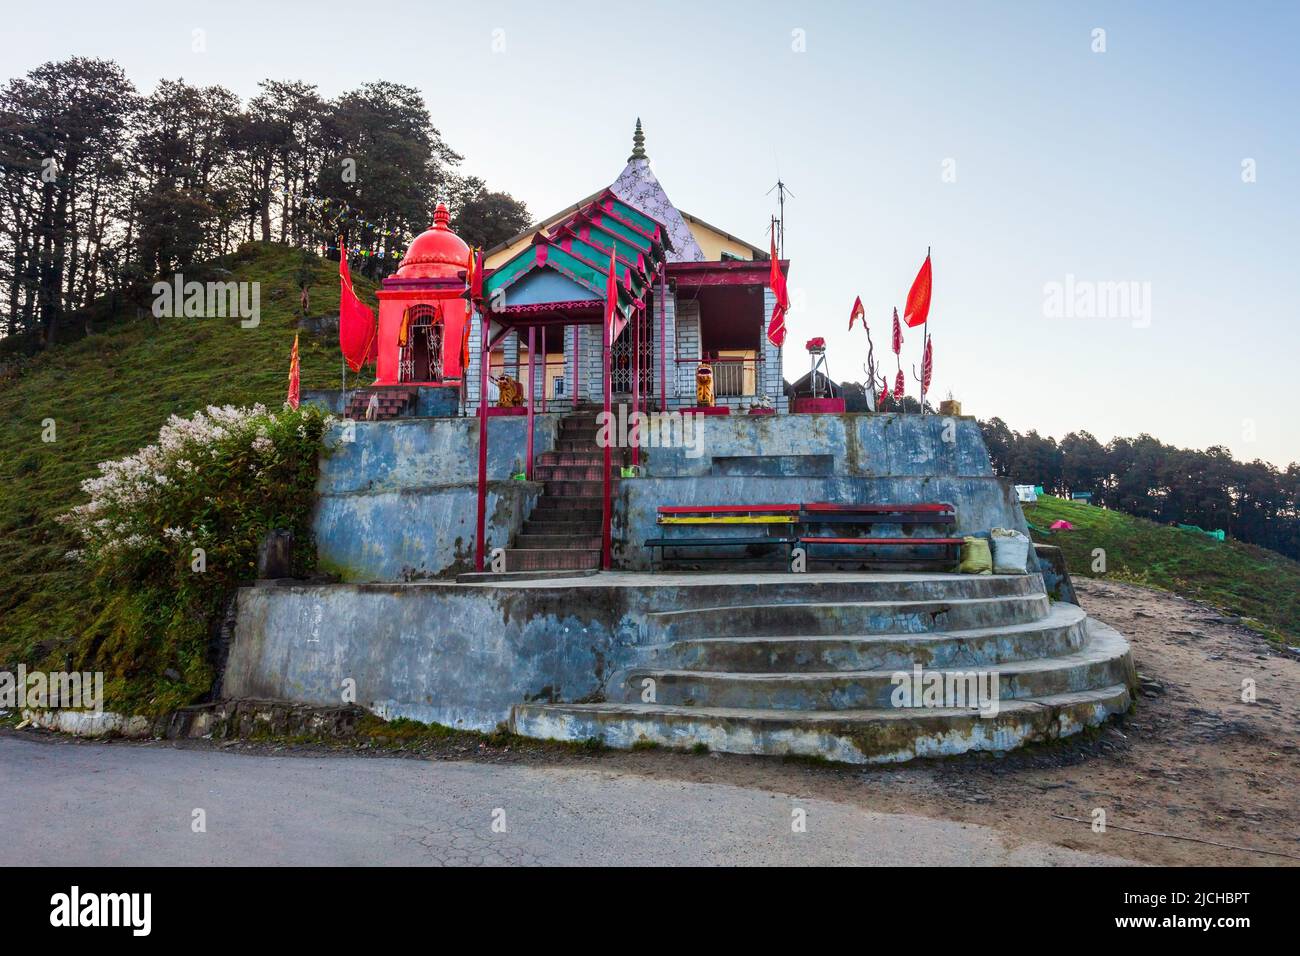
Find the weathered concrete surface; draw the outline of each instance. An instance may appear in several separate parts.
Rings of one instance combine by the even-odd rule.
[[[704,453],[695,458],[696,447],[653,448],[645,450],[646,475],[652,478],[709,476],[716,473],[715,459],[725,459],[724,468],[735,470],[746,458],[757,466],[762,458],[808,458],[806,468],[819,470],[829,458],[830,469],[822,477],[958,476],[963,477],[994,477],[991,464],[978,423],[974,418],[888,414],[847,414],[839,415],[705,416],[697,447]],[[787,459],[778,466],[784,471],[797,466]]]
[[[592,704],[524,704],[516,708],[512,727],[518,734],[546,739],[573,740],[598,739],[610,747],[625,748],[648,742],[683,750],[702,745],[712,751],[743,754],[818,757],[850,764],[895,763],[922,757],[951,756],[972,751],[1005,751],[1030,743],[1056,740],[1102,722],[1109,716],[1126,711],[1133,701],[1128,686],[1119,685],[1031,700],[1008,700],[993,717],[982,717],[972,711],[899,709],[812,711],[626,703]]]
[[[1079,601],[1062,550],[1057,546],[1035,544],[1034,549],[1047,593],[1054,600],[1078,605]]]
[[[645,477],[618,482],[614,503],[614,561],[628,571],[650,569],[653,556],[642,542],[661,535],[656,509],[661,505],[733,502],[952,502],[958,511],[954,534],[986,533],[995,526],[1029,532],[1011,485],[994,476],[977,422],[969,418],[885,414],[705,417],[697,451],[683,447],[644,449]],[[348,581],[403,581],[415,577],[450,576],[468,569],[473,550],[476,507],[478,421],[470,418],[354,422],[351,442],[341,442],[342,426],[329,436],[332,449],[322,462],[315,528],[318,551],[325,567]],[[526,421],[522,416],[490,418],[488,477],[490,484],[488,548],[508,546],[532,508],[540,486],[509,481],[524,468]],[[554,447],[561,415],[536,415],[533,442],[537,455]],[[872,529],[877,536],[932,536],[949,533],[947,529],[880,524]],[[715,536],[753,535],[753,528],[726,527],[709,530]],[[862,558],[862,549],[840,549],[843,557]],[[895,547],[890,556],[915,557]],[[836,550],[821,548],[818,555],[835,556]]]
[[[1103,865],[1126,861],[1030,841],[1011,847],[991,828],[918,816],[867,812],[844,804],[737,786],[676,782],[581,768],[545,768],[390,759],[268,757],[157,747],[70,745],[0,736],[0,804],[6,808],[6,839],[0,842],[0,866],[233,865],[803,865]],[[795,809],[806,810],[807,832],[794,834],[790,823]],[[205,810],[207,832],[191,832],[193,809]],[[492,832],[493,811],[504,812],[505,833]]]
[[[1042,601],[1038,576],[964,576],[908,573],[868,576],[848,574],[718,575],[611,573],[570,578],[464,584],[448,582],[356,585],[301,585],[268,582],[239,590],[236,625],[222,687],[227,697],[283,700],[325,706],[343,704],[344,681],[355,681],[356,703],[384,714],[488,731],[510,717],[512,705],[536,699],[574,701],[602,697],[612,673],[639,661],[670,638],[661,618],[674,612],[710,615],[707,609],[763,601],[891,600],[901,595],[936,606],[962,602]],[[965,613],[987,623],[1014,624],[1016,620],[970,606]]]
[[[566,586],[524,589],[433,583],[401,585],[261,586],[239,590],[238,618],[222,689],[227,697],[279,699],[325,706],[353,701],[386,717],[399,717],[487,731],[508,718],[513,704],[534,699],[582,700],[600,694],[610,670],[636,642],[637,626],[627,615],[628,589],[593,589],[589,601],[575,602]],[[345,700],[343,694],[355,684],[355,700]]]
[[[399,581],[450,575],[472,569],[476,532],[478,419],[446,418],[340,423],[327,436],[328,453],[322,459],[313,529],[321,567],[348,582]],[[487,549],[509,546],[540,492],[541,484],[510,480],[523,469],[527,419],[520,417],[489,418]],[[559,415],[534,416],[535,451],[552,447]]]

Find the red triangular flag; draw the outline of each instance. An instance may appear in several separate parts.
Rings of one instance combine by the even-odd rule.
[[[902,333],[897,308],[895,308],[893,314],[892,349],[896,355],[901,354],[901,349],[903,342]]]
[[[616,341],[628,322],[618,306],[618,279],[614,248],[611,242],[611,254],[606,292],[606,320],[609,333],[609,341],[611,345]]]
[[[923,356],[921,374],[921,385],[922,391],[928,391],[931,381],[933,368],[931,339],[927,336],[923,352]]]
[[[775,239],[775,230],[773,230],[770,249],[770,274],[769,283],[774,295],[775,303],[767,332],[768,339],[779,348],[783,343],[786,334],[785,317],[789,304],[786,282],[777,254]]]
[[[344,244],[340,237],[340,265],[339,272],[341,281],[339,336],[340,347],[348,367],[356,373],[364,366],[376,360],[377,348],[375,329],[376,324],[374,312],[358,300],[353,290]]]
[[[904,316],[905,321],[908,327],[914,327],[925,323],[930,309],[932,282],[931,260],[928,252],[927,256],[912,285],[907,298]]]
[[[897,373],[894,389],[894,399],[901,402],[905,394],[905,381],[903,373],[900,369]]]
[[[297,410],[300,403],[300,376],[298,335],[296,334],[292,349],[289,377],[287,403],[292,409]]]
[[[886,378],[882,374],[881,379],[880,392],[877,404],[877,411],[882,409],[889,395],[889,386]]]
[[[865,327],[865,311],[859,295],[855,298],[855,302],[851,311],[849,325],[849,330],[853,329],[855,321],[861,319]]]

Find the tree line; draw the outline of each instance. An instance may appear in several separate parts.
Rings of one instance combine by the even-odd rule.
[[[233,251],[244,241],[261,240],[320,250],[342,233],[349,248],[365,251],[353,267],[375,279],[395,269],[408,238],[431,226],[435,201],[446,200],[454,213],[453,228],[471,245],[490,245],[527,227],[530,220],[525,205],[459,169],[462,158],[443,140],[416,88],[376,81],[327,100],[310,82],[265,79],[247,103],[229,89],[165,79],[149,94],[138,92],[119,65],[109,60],[78,57],[43,65],[0,87],[0,338],[10,348],[32,352],[82,329],[67,328],[73,317],[103,295],[144,288],[154,278]]]
[[[1265,547],[1300,561],[1300,463],[1292,463],[1284,470],[1258,459],[1248,463],[1235,460],[1228,449],[1219,445],[1203,450],[1176,448],[1144,433],[1135,438],[1115,438],[1104,445],[1086,431],[1070,432],[1059,443],[1032,430],[1021,435],[997,417],[980,423],[996,473],[1022,484],[1041,485],[1047,493],[1068,497],[1071,493],[1092,492],[1091,503],[1159,522],[1193,525],[1209,530],[1220,529],[1239,540]]]

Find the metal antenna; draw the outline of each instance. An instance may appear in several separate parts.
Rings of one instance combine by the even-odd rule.
[[[779,211],[777,227],[777,234],[778,254],[779,258],[784,258],[784,210],[785,198],[788,193],[791,198],[796,198],[793,193],[783,181],[778,177],[777,183],[765,195],[770,195],[773,190],[778,191],[778,201]]]

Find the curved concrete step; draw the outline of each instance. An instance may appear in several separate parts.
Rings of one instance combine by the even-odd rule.
[[[660,595],[653,608],[658,611],[743,605],[796,604],[877,601],[918,601],[1044,594],[1044,586],[1040,574],[1002,575],[966,575],[936,572],[899,572],[871,574],[824,572],[793,574],[786,571],[754,572],[718,574],[668,573],[659,575],[656,590]]]
[[[911,692],[913,666],[881,670],[790,673],[746,673],[675,670],[637,667],[628,669],[610,692],[612,700],[635,701],[644,699],[648,680],[653,680],[654,702],[668,705],[809,711],[890,709],[901,691]],[[922,669],[925,675],[939,674],[973,696],[996,673],[1000,702],[1090,690],[1127,681],[1131,668],[1128,644],[1114,630],[1090,627],[1087,644],[1078,651],[1058,657],[1038,658],[976,668],[951,667]],[[967,682],[964,678],[977,679],[982,685]],[[900,690],[899,677],[908,678]]]
[[[848,763],[899,762],[922,756],[952,755],[974,750],[1006,751],[1030,742],[1053,740],[1102,722],[1110,715],[1126,711],[1131,703],[1129,687],[1122,683],[1089,691],[1006,702],[993,717],[982,717],[972,711],[905,709],[817,712],[684,707],[636,704],[516,704],[511,720],[512,730],[525,736],[574,741],[596,739],[612,747],[629,748],[642,740],[683,750],[702,745],[716,752],[820,757]]]
[[[1057,657],[1078,651],[1086,641],[1086,613],[1074,604],[1054,603],[1044,619],[1027,623],[954,631],[940,631],[920,635],[756,636],[694,638],[651,648],[645,665],[679,670],[757,673],[894,670],[919,664],[927,668],[987,666],[1042,657]]]
[[[873,634],[910,634],[1024,623],[1041,620],[1050,611],[1050,603],[1045,594],[916,601],[880,601],[742,605],[730,607],[709,607],[651,613],[646,616],[647,643],[736,634],[759,636]]]

